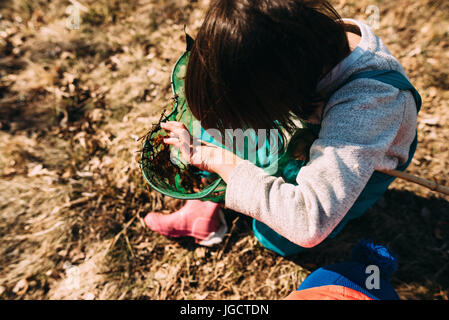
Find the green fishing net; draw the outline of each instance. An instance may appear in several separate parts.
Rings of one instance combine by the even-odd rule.
[[[171,113],[167,115],[163,115],[161,119],[145,137],[141,154],[141,167],[145,180],[155,190],[170,197],[187,200],[200,199],[204,201],[223,202],[225,196],[226,184],[218,175],[200,170],[186,162],[177,148],[165,144],[161,141],[168,133],[160,127],[160,122],[171,121],[183,122],[193,137],[214,144],[219,147],[229,149],[240,157],[250,161],[273,176],[282,176],[287,182],[296,183],[296,177],[301,167],[306,163],[306,159],[297,160],[295,152],[297,147],[302,145],[309,148],[314,139],[307,129],[299,129],[289,140],[287,148],[283,150],[282,138],[280,134],[267,134],[261,144],[255,131],[249,131],[240,147],[232,148],[226,148],[227,144],[217,140],[201,127],[200,123],[192,114],[189,109],[185,98],[184,83],[188,59],[190,51],[186,51],[177,61],[173,69],[171,77],[172,90],[174,95],[174,104]]]

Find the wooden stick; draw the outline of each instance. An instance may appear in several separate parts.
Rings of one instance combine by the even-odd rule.
[[[377,170],[380,172],[411,182],[425,187],[437,192],[449,195],[449,188],[438,184],[438,183],[415,176],[412,175],[405,172],[400,171],[396,170]]]

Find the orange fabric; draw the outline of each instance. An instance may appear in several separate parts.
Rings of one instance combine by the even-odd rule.
[[[324,286],[311,288],[299,291],[295,291],[288,295],[284,300],[373,300],[373,299],[360,292],[346,287],[335,285]]]

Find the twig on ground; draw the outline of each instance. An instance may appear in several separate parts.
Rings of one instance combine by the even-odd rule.
[[[125,239],[127,242],[128,248],[129,248],[132,255],[133,257],[134,255],[132,248],[130,246],[129,239],[127,239],[126,234],[127,229],[134,221],[138,216],[139,218],[140,210],[138,210],[136,214],[126,223],[121,231],[115,236],[110,245],[106,251],[106,256],[114,246],[120,237],[121,235],[125,235]]]
[[[408,173],[396,170],[377,170],[380,172],[411,182],[425,187],[433,191],[445,194],[445,195],[449,195],[449,188],[445,186],[439,185],[437,182],[428,180],[420,177],[414,176]]]
[[[217,260],[220,260],[224,252],[225,251],[230,238],[235,228],[236,224],[239,219],[239,217],[238,217],[233,220],[232,225],[225,242],[222,248],[217,256]]]

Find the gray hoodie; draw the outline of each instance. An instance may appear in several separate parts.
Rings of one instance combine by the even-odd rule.
[[[417,120],[416,104],[410,91],[402,91],[390,85],[371,79],[358,79],[350,82],[334,92],[340,85],[353,74],[362,71],[388,69],[405,73],[398,60],[392,56],[384,44],[367,25],[359,21],[344,19],[359,25],[362,38],[358,47],[326,76],[319,84],[318,89],[326,93],[333,93],[324,109],[319,136],[310,149],[310,161],[301,170],[296,179],[298,185],[288,184],[281,178],[271,176],[247,160],[241,163],[232,172],[227,184],[225,203],[226,207],[259,220],[292,242],[305,248],[315,246],[324,240],[339,223],[353,205],[375,170],[380,169],[393,169],[407,161],[410,147],[415,137]]]

